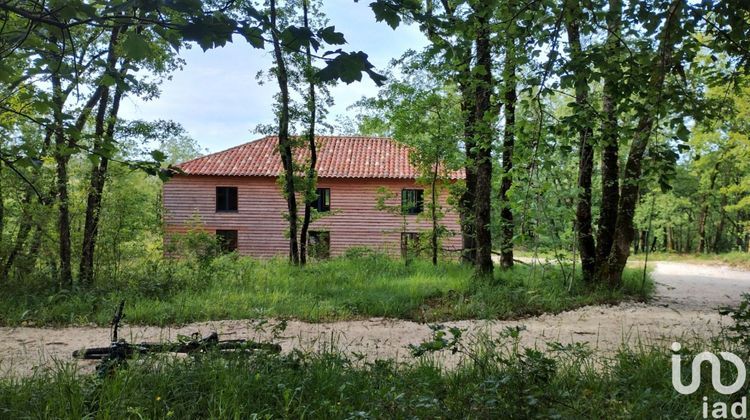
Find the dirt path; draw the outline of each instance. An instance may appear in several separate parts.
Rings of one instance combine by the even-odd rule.
[[[741,293],[750,292],[750,272],[723,267],[666,262],[657,262],[653,274],[657,283],[656,298],[650,304],[628,303],[616,306],[592,306],[555,315],[544,315],[517,321],[483,321],[473,320],[444,323],[465,329],[469,341],[482,334],[496,335],[507,327],[522,326],[526,329],[522,334],[522,344],[544,347],[546,342],[557,341],[564,343],[585,342],[605,353],[616,349],[625,342],[649,345],[665,345],[675,339],[686,340],[710,336],[716,333],[728,320],[719,316],[716,310],[717,306],[739,302]],[[415,322],[385,319],[369,320],[316,324],[294,321],[288,323],[280,341],[285,351],[295,348],[306,350],[319,350],[334,347],[351,353],[362,354],[369,359],[388,357],[403,360],[411,360],[407,345],[420,343],[430,337],[430,327]],[[107,345],[109,328],[89,327],[52,328],[4,327],[0,329],[0,375],[29,374],[35,366],[47,366],[59,361],[69,361],[73,350],[88,346]],[[256,320],[229,320],[191,324],[178,328],[125,326],[120,336],[134,342],[173,339],[179,334],[188,335],[198,331],[204,335],[216,330],[223,338],[246,338],[265,339],[271,336],[270,325],[260,325]],[[447,364],[457,363],[457,358],[444,355]]]

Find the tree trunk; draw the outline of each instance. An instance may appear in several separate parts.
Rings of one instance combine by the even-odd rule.
[[[72,286],[73,282],[71,259],[71,233],[68,186],[68,164],[76,144],[76,136],[81,133],[92,110],[96,105],[103,94],[104,86],[98,86],[81,111],[74,126],[74,133],[70,133],[66,139],[64,115],[64,108],[68,92],[63,91],[62,82],[57,70],[52,70],[50,76],[50,81],[52,88],[53,120],[52,137],[54,137],[54,150],[53,155],[56,166],[55,194],[57,195],[58,207],[58,242],[60,267],[59,268],[58,280],[61,287]]]
[[[597,267],[601,267],[612,249],[616,224],[619,199],[619,151],[618,118],[616,99],[619,91],[618,82],[621,76],[619,68],[608,70],[605,74],[602,102],[604,116],[602,140],[601,179],[602,200],[598,225],[596,261]],[[610,0],[607,18],[608,37],[606,50],[609,56],[615,59],[620,51],[620,32],[622,16],[622,0]]]
[[[1,264],[3,259],[5,246],[4,239],[4,227],[5,211],[4,204],[3,181],[2,177],[3,171],[3,164],[0,160],[0,262]]]
[[[279,150],[284,170],[284,191],[288,209],[289,233],[290,237],[289,258],[293,264],[299,264],[299,256],[297,226],[297,208],[294,184],[295,177],[292,144],[289,135],[289,100],[288,75],[279,37],[279,32],[276,22],[277,14],[275,0],[270,0],[271,30],[276,66],[276,76],[280,90],[281,109],[279,115]]]
[[[107,156],[101,155],[98,163],[92,165],[90,176],[82,244],[81,257],[79,268],[79,279],[81,284],[87,285],[93,282],[95,252],[101,208],[102,196],[107,174],[109,160]],[[95,119],[95,128],[93,150],[94,154],[106,144],[111,144],[114,139],[114,131],[123,92],[122,84],[118,82],[107,117],[107,110],[109,103],[109,88],[105,87],[101,96]],[[117,77],[115,66],[117,61],[116,48],[121,29],[116,27],[112,29],[110,37],[106,62],[106,73],[114,78]],[[120,74],[120,80],[125,74],[126,70],[124,67]]]
[[[502,155],[502,177],[500,189],[501,218],[501,268],[509,268],[513,266],[513,248],[514,226],[513,214],[508,197],[508,192],[512,186],[513,155],[515,143],[515,114],[517,95],[516,57],[515,40],[510,36],[510,41],[506,43],[505,59],[503,72],[504,80],[504,94],[505,122]]]
[[[59,75],[52,73],[51,82],[53,90],[53,107],[55,148],[54,155],[56,166],[56,191],[58,202],[58,242],[60,267],[59,268],[59,283],[61,287],[72,286],[71,251],[71,234],[68,189],[68,174],[67,169],[70,153],[65,139],[63,113],[64,100],[61,82]]]
[[[462,77],[463,81],[460,86],[462,97],[461,107],[464,120],[464,146],[466,158],[465,171],[465,190],[460,199],[460,220],[462,231],[462,250],[461,259],[463,263],[474,264],[476,260],[476,246],[474,222],[476,179],[476,169],[474,165],[476,152],[475,148],[474,129],[476,122],[476,110],[473,90],[469,81],[470,72],[466,71]],[[466,63],[467,69],[469,64],[468,59]]]
[[[21,217],[20,225],[16,235],[15,241],[0,269],[0,279],[7,279],[10,271],[16,259],[22,252],[32,227],[32,218],[27,216]],[[21,203],[21,208],[24,209],[29,208],[32,198],[32,192],[27,190]]]
[[[721,240],[725,226],[726,216],[726,212],[724,208],[727,204],[727,196],[725,193],[722,197],[720,205],[720,216],[719,223],[716,230],[714,240],[711,248],[713,253],[719,253],[720,251]]]
[[[666,229],[667,247],[667,251],[672,253],[675,249],[674,242],[674,237],[673,228],[674,227],[670,226]]]
[[[85,216],[80,264],[79,265],[79,284],[88,285],[93,281],[93,265],[95,244],[96,228],[95,221],[98,217],[107,164],[107,159],[104,157],[99,157],[99,162],[92,164],[89,180],[89,186]],[[100,103],[95,118],[95,130],[93,147],[95,151],[103,146],[104,138],[106,112],[109,102],[109,89],[107,89],[100,99]]]
[[[639,181],[641,176],[643,159],[659,109],[665,79],[671,67],[673,51],[676,40],[675,33],[680,24],[680,17],[683,6],[682,0],[673,0],[669,6],[663,28],[659,37],[660,41],[658,51],[650,77],[646,101],[647,109],[641,113],[631,145],[625,168],[621,191],[613,248],[602,271],[603,278],[611,287],[619,286],[622,281],[622,274],[630,252],[630,244],[634,235],[633,220],[639,193]]]
[[[107,175],[109,159],[105,156],[100,156],[100,160],[98,165],[93,167],[90,178],[90,188],[87,200],[86,216],[84,228],[84,237],[81,261],[80,274],[81,282],[85,284],[90,283],[93,279],[93,272],[95,256],[96,243],[102,204],[102,197]],[[104,135],[104,142],[111,143],[114,138],[114,132],[118,116],[120,103],[123,93],[122,88],[118,86],[116,89],[108,118],[108,126]]]
[[[439,158],[435,161],[431,184],[431,209],[432,231],[431,237],[432,259],[433,266],[437,266],[438,260],[438,224],[437,207],[438,203],[437,190],[437,185],[439,166]]]
[[[639,254],[637,253],[641,252],[641,237],[639,236],[637,236],[634,240],[633,244],[634,254]]]
[[[702,254],[706,252],[707,245],[706,236],[706,222],[708,217],[709,207],[709,195],[714,191],[717,175],[718,177],[719,161],[714,166],[713,171],[711,175],[709,188],[707,192],[701,196],[702,204],[698,222],[698,233],[699,239],[698,252]]]
[[[300,236],[300,262],[302,265],[306,264],[307,258],[307,239],[309,227],[311,220],[312,205],[315,201],[314,197],[316,190],[316,173],[317,153],[315,141],[316,106],[314,74],[313,74],[311,50],[308,42],[306,49],[306,67],[305,71],[309,82],[308,93],[307,108],[310,120],[307,136],[307,141],[310,154],[310,161],[306,179],[305,203],[303,221]],[[308,0],[303,0],[303,19],[305,28],[309,28],[308,15]]]
[[[478,29],[476,41],[477,66],[478,72],[475,67],[476,81],[476,128],[475,132],[476,152],[475,160],[476,174],[475,202],[474,208],[476,248],[476,273],[480,276],[491,276],[493,271],[492,252],[492,242],[490,226],[491,222],[492,146],[494,127],[490,121],[491,105],[490,101],[493,87],[489,16],[482,11],[477,16],[477,25]]]
[[[570,1],[570,6],[567,13],[566,25],[575,82],[575,104],[576,122],[578,126],[579,146],[578,193],[576,211],[576,228],[583,275],[583,280],[588,283],[593,282],[596,269],[596,248],[592,228],[592,212],[591,208],[594,149],[593,145],[591,119],[587,110],[589,91],[589,75],[585,65],[580,39],[580,21],[582,13],[578,1]]]

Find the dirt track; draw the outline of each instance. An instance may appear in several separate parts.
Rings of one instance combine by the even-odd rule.
[[[444,323],[466,329],[467,341],[481,333],[495,335],[509,326],[523,325],[526,329],[522,334],[522,344],[544,346],[545,341],[588,342],[596,349],[604,353],[617,349],[623,342],[665,346],[674,339],[686,340],[714,335],[728,320],[719,316],[716,310],[717,306],[739,302],[741,293],[750,292],[750,272],[723,267],[657,261],[653,275],[657,283],[656,298],[650,304],[628,303],[616,306],[592,306],[555,315],[545,315],[517,321],[481,321],[473,320]],[[295,348],[314,350],[336,347],[347,352],[366,355],[368,359],[389,357],[404,360],[411,359],[407,346],[430,338],[430,327],[415,322],[385,319],[370,320],[315,324],[291,321],[282,335],[281,344],[286,351]],[[29,374],[35,366],[52,364],[56,361],[69,361],[73,350],[84,347],[107,345],[109,329],[96,327],[44,328],[4,328],[0,329],[0,375]],[[215,330],[224,338],[268,338],[271,332],[259,330],[257,322],[248,320],[229,320],[191,324],[178,328],[125,326],[120,336],[134,342],[173,339],[179,334],[188,335],[195,332],[206,334]],[[446,355],[446,362],[451,365],[458,360]]]

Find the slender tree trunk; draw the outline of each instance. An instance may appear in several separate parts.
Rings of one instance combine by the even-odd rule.
[[[65,137],[64,128],[63,112],[64,100],[61,81],[59,75],[52,73],[51,80],[53,92],[53,107],[55,148],[54,157],[56,164],[56,190],[58,202],[58,242],[60,267],[59,268],[59,284],[63,287],[72,285],[71,252],[71,234],[68,189],[68,165],[70,153]]]
[[[2,261],[4,254],[5,243],[4,242],[4,229],[5,211],[4,202],[3,179],[3,164],[0,160],[0,264]]]
[[[89,188],[87,197],[81,255],[79,267],[79,283],[83,285],[87,285],[91,283],[93,279],[93,266],[96,230],[94,219],[98,219],[99,208],[101,201],[101,193],[103,189],[107,161],[107,157],[99,157],[99,162],[92,164],[89,182]],[[104,137],[106,113],[109,102],[109,89],[106,89],[100,100],[95,119],[95,130],[93,147],[95,151],[101,148],[104,141]]]
[[[601,268],[612,249],[617,218],[619,199],[619,151],[618,114],[616,100],[619,90],[619,80],[621,76],[619,65],[606,71],[603,91],[602,104],[604,116],[602,139],[601,182],[602,200],[598,225],[596,260],[597,267]],[[610,0],[607,18],[608,35],[607,44],[607,54],[616,61],[621,48],[620,38],[622,15],[622,0]]]
[[[14,241],[12,247],[8,253],[7,258],[2,262],[2,266],[0,268],[0,279],[7,279],[10,271],[17,257],[21,254],[23,250],[32,227],[32,219],[27,216],[21,218],[20,224]],[[23,200],[21,202],[21,208],[24,209],[29,208],[32,198],[32,193],[30,190],[25,193]]]
[[[721,238],[722,240],[723,232],[725,227],[726,215],[725,207],[727,204],[727,196],[725,193],[722,197],[720,204],[720,214],[719,223],[716,230],[714,240],[711,248],[712,252],[716,253],[720,252]]]
[[[659,37],[660,41],[657,56],[654,63],[648,88],[647,109],[641,113],[631,145],[624,171],[613,248],[602,271],[603,278],[612,286],[620,286],[622,279],[622,274],[630,252],[630,244],[634,235],[633,220],[639,193],[639,181],[641,177],[643,159],[660,106],[665,79],[671,67],[673,51],[676,40],[675,32],[679,29],[683,5],[682,0],[673,0],[668,8],[664,25]]]
[[[462,101],[461,105],[464,118],[464,145],[466,158],[465,173],[465,190],[460,199],[460,219],[462,230],[462,250],[461,261],[468,264],[474,264],[476,260],[476,248],[474,214],[475,208],[476,172],[475,163],[476,149],[474,137],[474,129],[476,122],[476,111],[474,94],[469,81],[468,71],[462,78],[464,81],[461,86]]]
[[[698,221],[698,237],[699,235],[698,253],[702,254],[706,252],[706,222],[708,214],[708,205],[705,197],[703,197],[704,201],[702,205],[701,210]]]
[[[490,116],[492,106],[490,101],[493,87],[489,16],[486,9],[477,14],[477,23],[478,29],[476,41],[477,67],[476,94],[476,125],[477,129],[475,133],[476,145],[475,165],[476,169],[475,207],[476,267],[476,273],[480,276],[491,276],[493,272],[492,251],[492,240],[490,227],[491,221],[492,148],[494,128]]]
[[[107,174],[109,158],[103,153],[99,158],[99,162],[92,165],[85,217],[79,274],[80,283],[85,285],[93,283],[95,253],[103,191]],[[114,130],[119,111],[120,102],[123,94],[122,84],[118,82],[107,117],[110,96],[108,87],[104,88],[99,103],[95,119],[94,152],[101,150],[105,144],[111,144],[114,139]],[[106,62],[106,73],[113,77],[117,77],[115,66],[117,62],[116,48],[121,29],[116,27],[112,29],[110,37]],[[118,78],[124,77],[126,71],[125,65]]]
[[[59,259],[60,265],[58,279],[60,287],[72,286],[73,282],[71,258],[71,233],[68,186],[68,164],[76,144],[76,136],[71,133],[66,137],[64,115],[64,110],[67,94],[63,89],[61,79],[57,71],[53,70],[50,75],[50,80],[52,88],[53,122],[52,136],[54,140],[54,150],[53,155],[56,166],[55,192],[57,196],[58,206],[58,237]],[[81,133],[92,110],[98,102],[105,88],[100,84],[83,107],[73,128],[76,134]]]
[[[276,21],[277,13],[275,0],[270,0],[271,29],[276,65],[276,76],[280,90],[281,104],[279,118],[279,150],[284,170],[284,192],[287,200],[290,241],[289,250],[289,260],[294,264],[299,264],[298,231],[298,222],[297,207],[294,184],[295,177],[292,144],[289,135],[289,98],[288,75],[285,60],[281,48],[281,42],[279,38],[279,32]]]
[[[593,132],[588,110],[589,82],[589,75],[584,60],[580,39],[580,21],[582,13],[580,4],[576,0],[572,0],[568,9],[566,22],[568,39],[575,82],[576,122],[578,126],[579,142],[578,194],[576,212],[576,229],[584,282],[593,282],[596,269],[596,248],[592,228],[592,212],[591,208],[594,149],[593,144]]]
[[[503,72],[504,80],[504,94],[505,122],[502,155],[502,177],[500,189],[501,218],[501,268],[509,268],[513,266],[513,248],[514,226],[513,214],[508,196],[508,192],[512,186],[513,155],[515,143],[515,114],[517,98],[516,54],[515,41],[511,36],[506,45],[505,59]]]
[[[300,236],[300,262],[303,266],[307,260],[307,239],[309,227],[311,220],[312,205],[315,201],[316,173],[317,153],[315,141],[316,105],[314,76],[312,66],[312,57],[309,43],[306,47],[306,67],[305,71],[309,82],[307,104],[309,118],[310,118],[307,136],[307,141],[310,154],[310,161],[306,181],[304,216]],[[308,0],[303,0],[303,19],[305,28],[309,28],[308,15]]]
[[[706,252],[707,248],[706,233],[706,222],[708,217],[709,207],[709,196],[713,193],[717,177],[718,176],[719,162],[717,162],[714,166],[710,179],[710,185],[708,191],[701,196],[702,205],[698,221],[698,233],[699,239],[698,252],[702,254]]]
[[[431,237],[432,259],[433,266],[437,266],[438,260],[438,233],[437,200],[437,184],[440,158],[438,158],[434,164],[431,182],[431,209],[432,231]]]
[[[85,284],[90,283],[93,279],[93,274],[97,236],[102,205],[103,192],[107,177],[109,158],[105,156],[100,156],[98,165],[93,167],[90,178],[89,194],[87,200],[87,204],[84,231],[84,238],[82,250],[80,273],[81,282]],[[118,86],[116,89],[108,118],[108,125],[104,136],[104,143],[112,143],[114,139],[114,132],[119,112],[119,108],[123,93],[122,88]]]

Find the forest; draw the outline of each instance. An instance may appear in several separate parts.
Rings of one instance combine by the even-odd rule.
[[[463,259],[481,275],[493,272],[492,253],[499,250],[502,268],[513,266],[514,247],[577,255],[586,281],[617,285],[630,253],[651,250],[685,253],[747,252],[750,173],[748,168],[746,46],[743,9],[728,4],[667,2],[602,3],[550,2],[515,3],[392,2],[383,0],[370,4],[374,18],[395,29],[404,24],[417,25],[429,40],[429,47],[395,58],[390,72],[378,74],[363,52],[343,52],[344,35],[327,23],[314,3],[257,5],[241,2],[104,2],[4,2],[2,8],[2,164],[0,171],[0,265],[3,278],[42,273],[57,287],[91,284],[95,275],[115,271],[129,248],[159,247],[159,184],[177,170],[171,165],[200,154],[200,146],[175,121],[126,121],[118,116],[120,101],[129,96],[158,99],[160,81],[184,66],[178,51],[192,42],[204,49],[219,48],[238,34],[253,48],[269,48],[273,55],[266,78],[278,85],[277,120],[258,129],[280,134],[279,154],[285,168],[292,261],[303,260],[315,189],[315,160],[297,166],[291,156],[317,133],[330,132],[391,136],[415,149],[414,158],[428,178],[438,165],[466,170],[464,190],[454,192],[463,223]],[[354,83],[364,76],[384,86],[377,97],[361,99],[343,122],[325,121],[331,83]],[[301,204],[294,197],[306,191]]]
[[[417,27],[428,45],[395,57],[381,69],[325,16],[321,0],[0,0],[0,325],[9,326],[107,325],[116,302],[126,298],[131,323],[160,326],[229,319],[266,318],[322,322],[383,317],[420,322],[490,319],[507,320],[622,302],[647,305],[656,286],[641,258],[713,260],[750,268],[750,7],[744,2],[665,0],[376,0],[352,3],[388,32]],[[311,417],[456,417],[471,410],[470,417],[496,416],[518,406],[518,418],[596,416],[691,416],[700,399],[675,399],[666,377],[650,376],[651,366],[668,367],[667,353],[623,347],[601,368],[585,363],[590,353],[575,342],[554,347],[555,356],[514,345],[466,349],[437,327],[423,354],[451,348],[474,363],[451,374],[428,362],[404,367],[386,362],[357,367],[342,354],[263,356],[250,360],[199,359],[142,366],[95,386],[67,371],[52,382],[42,375],[17,384],[0,380],[0,406],[21,414],[33,394],[53,413],[67,413],[54,401],[72,398],[70,417],[118,415],[117,388],[129,394],[140,417],[268,416]],[[181,171],[179,164],[205,153],[205,145],[178,122],[162,118],[128,119],[120,115],[123,102],[132,98],[158,102],[162,85],[177,73],[192,71],[180,53],[194,47],[208,53],[232,43],[267,53],[257,82],[273,86],[273,121],[258,121],[255,132],[278,136],[279,188],[287,204],[289,255],[267,261],[222,252],[221,242],[198,229],[173,242],[165,234],[162,186]],[[406,263],[362,248],[324,262],[310,257],[308,234],[316,218],[316,134],[386,136],[411,148],[410,158],[429,190],[450,183],[450,206],[460,214],[462,248],[455,254],[440,251],[443,211],[434,197],[424,203],[433,222],[425,258]],[[379,91],[348,106],[348,115],[331,115],[334,86],[374,82]],[[237,393],[191,406],[188,394],[166,396],[171,380],[188,390],[190,381],[202,381],[215,397],[230,388]],[[248,392],[272,394],[285,386],[278,401],[247,407],[236,396]],[[143,400],[127,376],[147,382],[166,402]],[[379,407],[373,394],[391,386],[393,404]],[[236,381],[231,366],[269,374]],[[334,382],[353,390],[349,397],[336,397]],[[653,383],[654,394],[646,397],[633,390]],[[201,377],[204,364],[218,373],[214,378]],[[447,182],[456,170],[466,175],[459,183]],[[506,343],[521,339],[508,326]],[[90,399],[114,404],[91,409]],[[464,387],[483,383],[474,395]],[[419,383],[393,382],[394,375]],[[620,392],[619,404],[607,396]],[[345,409],[331,401],[342,398]]]

